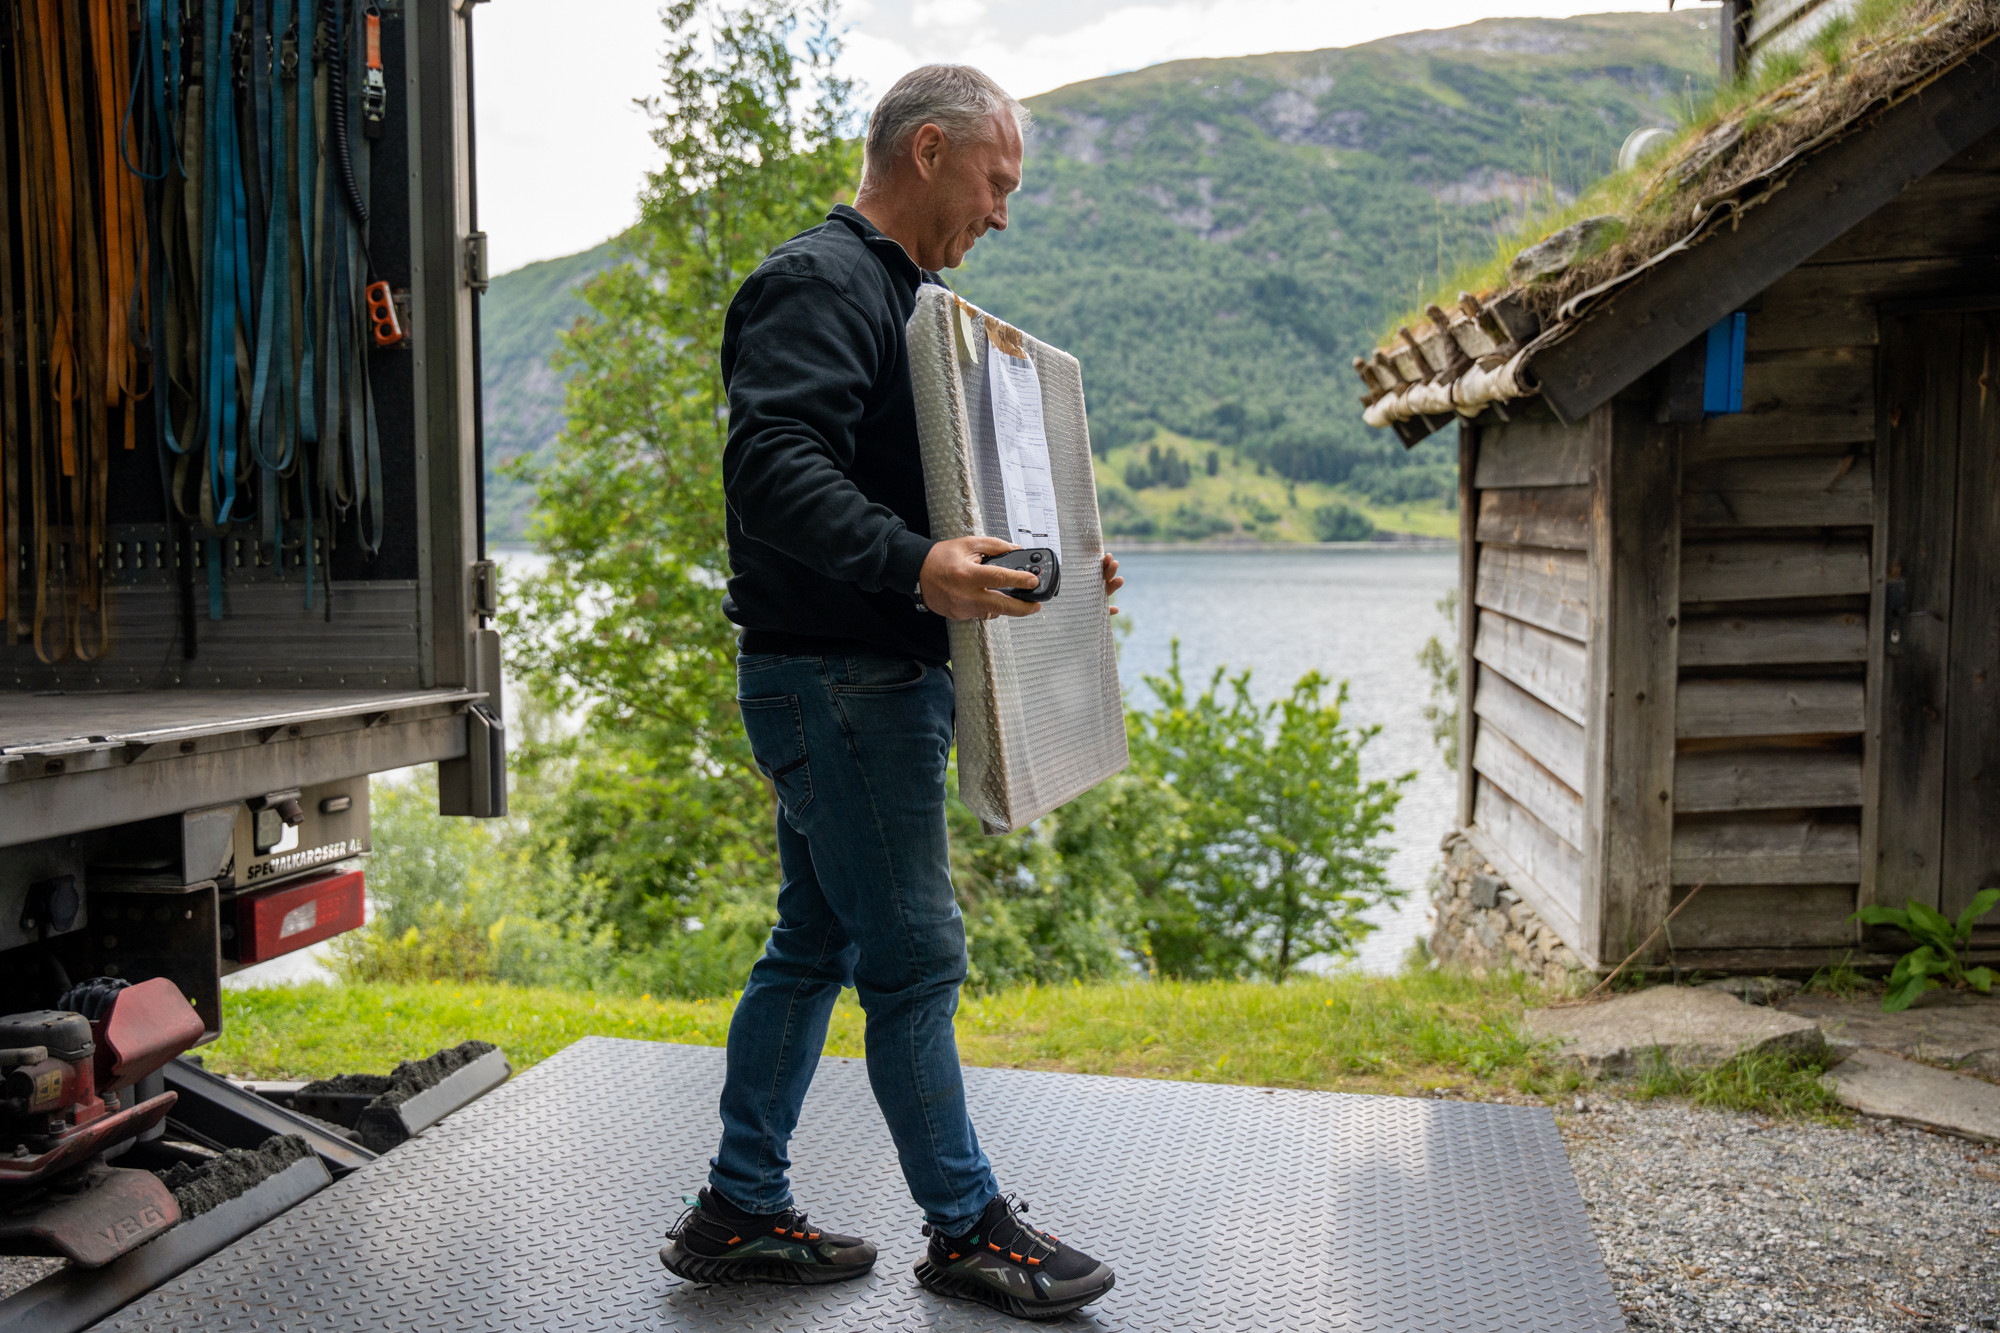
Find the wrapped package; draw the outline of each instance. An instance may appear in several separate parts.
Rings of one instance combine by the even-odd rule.
[[[949,624],[956,697],[960,796],[990,834],[1011,832],[1074,798],[1127,766],[1128,754],[1117,666],[1100,566],[1104,549],[1078,360],[987,315],[939,285],[924,285],[907,329],[931,531],[938,540],[983,534],[1060,551],[1061,590],[1033,616]],[[1023,502],[1054,529],[1031,533]],[[1046,472],[1033,448],[1036,435],[1046,442]]]

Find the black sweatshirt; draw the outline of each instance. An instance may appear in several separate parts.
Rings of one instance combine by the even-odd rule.
[[[822,654],[883,653],[942,663],[949,654],[943,621],[917,609],[913,593],[931,546],[906,334],[918,287],[932,276],[856,211],[842,204],[821,224],[776,248],[739,289],[727,313],[720,357],[730,416],[723,472],[731,571],[722,610],[742,628],[742,651]]]

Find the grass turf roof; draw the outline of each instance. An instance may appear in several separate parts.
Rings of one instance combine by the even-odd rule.
[[[1789,168],[1923,87],[2000,36],[2000,0],[1863,0],[1852,13],[1835,18],[1799,48],[1766,56],[1746,77],[1720,87],[1695,109],[1667,144],[1631,169],[1607,175],[1567,205],[1539,213],[1498,240],[1487,259],[1461,268],[1425,301],[1403,314],[1385,330],[1381,345],[1393,350],[1397,327],[1425,328],[1425,305],[1451,306],[1460,292],[1472,292],[1484,300],[1515,287],[1546,327],[1565,318],[1597,289],[1633,273],[1673,246],[1693,243],[1714,226],[1750,210],[1778,187]],[[1564,271],[1516,288],[1507,273],[1518,252],[1583,218],[1612,216],[1621,222]]]

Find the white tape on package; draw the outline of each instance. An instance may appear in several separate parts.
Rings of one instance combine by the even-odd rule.
[[[1116,662],[1100,568],[1103,546],[1078,360],[986,315],[937,285],[925,285],[907,329],[932,536],[943,539],[982,534],[1060,550],[1061,590],[1033,616],[949,624],[956,695],[960,795],[988,833],[1012,832],[1124,769],[1128,756]]]

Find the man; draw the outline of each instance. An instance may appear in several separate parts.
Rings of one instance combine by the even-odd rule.
[[[872,1243],[810,1227],[790,1194],[788,1148],[840,988],[853,984],[865,1011],[868,1074],[931,1241],[916,1274],[925,1287],[1033,1318],[1053,1318],[1097,1299],[1113,1286],[1112,1269],[1020,1220],[1025,1207],[1002,1195],[968,1117],[952,1023],[966,966],[964,930],[949,878],[944,799],[954,714],[945,620],[1033,615],[1041,608],[995,590],[1036,585],[1034,574],[984,567],[982,558],[1018,548],[997,538],[930,539],[905,329],[920,285],[958,263],[984,233],[1007,226],[1007,198],[1020,184],[1025,110],[984,75],[968,67],[926,66],[897,81],[871,117],[857,202],[776,249],[741,287],[727,314],[721,357],[731,416],[723,469],[732,574],[723,610],[740,627],[739,701],[754,757],[778,795],[779,918],[731,1019],[721,1136],[707,1185],[670,1231],[662,1262],[690,1281],[824,1282],[866,1275],[877,1256]],[[1102,569],[1108,591],[1123,584],[1108,553]]]

